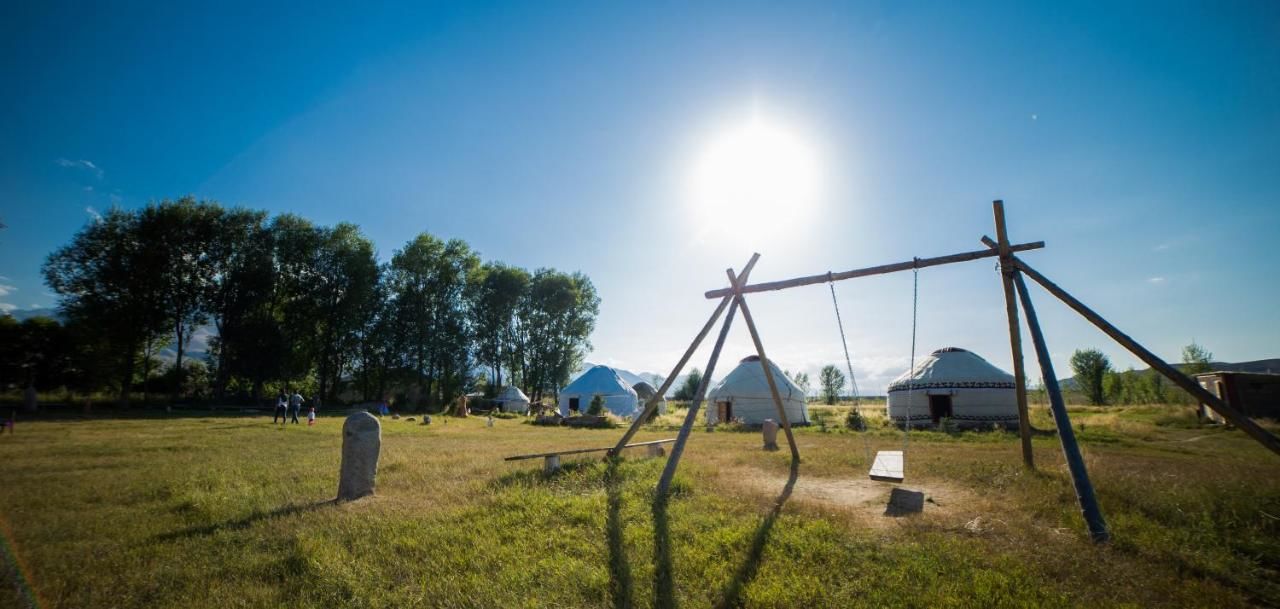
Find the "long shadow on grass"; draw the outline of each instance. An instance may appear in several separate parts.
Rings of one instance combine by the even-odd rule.
[[[716,607],[726,608],[740,606],[740,599],[743,588],[753,580],[757,573],[771,529],[792,492],[798,477],[798,462],[792,462],[788,480],[782,492],[775,501],[772,509],[757,529],[747,557],[733,577],[725,587],[722,600]]]
[[[608,498],[607,535],[609,553],[610,583],[610,594],[615,608],[624,609],[634,606],[634,587],[629,565],[626,559],[621,513],[622,499],[622,476],[618,470],[620,458],[610,456],[607,460],[607,466],[604,479]]]
[[[772,509],[756,530],[747,557],[723,590],[723,598],[717,607],[736,607],[740,605],[740,599],[743,588],[753,580],[758,570],[771,529],[793,490],[799,474],[798,463],[792,463],[788,480],[779,496],[775,499]],[[668,509],[670,496],[656,496],[653,504],[654,526],[654,557],[655,569],[654,578],[655,608],[668,609],[676,607],[674,583],[674,573],[671,557],[670,535]]]
[[[336,505],[336,500],[331,499],[309,503],[292,504],[268,511],[256,511],[246,517],[225,522],[187,528],[167,533],[160,534],[152,537],[153,541],[170,541],[211,535],[218,532],[240,530],[247,528],[258,522],[316,510],[327,506]]]

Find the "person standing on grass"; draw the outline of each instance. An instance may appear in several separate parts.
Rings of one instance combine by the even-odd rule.
[[[296,391],[290,399],[291,412],[292,414],[291,422],[296,424],[300,422],[298,416],[299,416],[301,407],[304,400],[300,393]]]
[[[287,417],[287,413],[288,399],[285,392],[281,391],[278,395],[275,410],[275,414],[273,417],[273,425],[277,422],[284,423]]]

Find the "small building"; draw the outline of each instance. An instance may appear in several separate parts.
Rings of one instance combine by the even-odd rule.
[[[643,408],[645,404],[657,394],[657,389],[649,383],[644,381],[640,381],[632,385],[632,389],[636,392],[639,403],[639,407]],[[666,401],[664,396],[658,400],[657,414],[665,414],[666,410]]]
[[[768,381],[757,355],[751,355],[742,359],[736,368],[711,390],[708,397],[707,425],[723,422],[738,421],[747,425],[760,425],[767,419],[778,420],[778,412],[768,385]],[[784,407],[784,411],[791,425],[805,425],[809,423],[804,391],[794,383],[771,361],[769,366]]]
[[[1280,419],[1280,374],[1219,371],[1196,374],[1195,379],[1203,388],[1220,398],[1228,405],[1253,418],[1263,418]],[[1225,425],[1226,420],[1206,404],[1201,403],[1199,409],[1200,417]]]
[[[962,428],[991,428],[994,424],[1009,429],[1018,429],[1019,421],[1014,377],[972,352],[956,347],[948,347],[935,351],[909,371],[896,378],[888,387],[887,415],[897,425],[906,426],[909,419],[911,427],[933,427],[945,418]]]
[[[493,401],[497,402],[503,412],[513,412],[523,414],[527,414],[530,408],[530,399],[517,386],[508,386],[502,390]]]
[[[587,413],[593,399],[599,395],[603,400],[606,411],[625,418],[636,414],[638,401],[637,394],[612,368],[602,365],[596,365],[582,374],[561,391],[558,398],[560,415],[566,417]]]

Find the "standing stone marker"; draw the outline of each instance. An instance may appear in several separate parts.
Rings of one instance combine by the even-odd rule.
[[[766,419],[763,423],[762,428],[763,436],[764,450],[769,451],[774,451],[778,450],[777,438],[777,434],[779,427],[778,423],[772,419]]]
[[[377,418],[367,412],[357,412],[347,417],[343,427],[343,438],[340,480],[337,500],[342,501],[354,500],[374,493],[375,480],[380,449],[380,424]]]

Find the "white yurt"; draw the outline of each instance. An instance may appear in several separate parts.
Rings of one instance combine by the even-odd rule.
[[[638,407],[643,408],[645,404],[657,394],[657,389],[652,384],[642,381],[632,385],[632,389],[636,392],[639,403]],[[665,396],[658,401],[657,413],[661,414],[665,414],[666,410],[666,403]]]
[[[566,417],[576,414],[585,414],[594,396],[599,395],[604,399],[605,410],[621,417],[628,417],[636,414],[638,401],[637,394],[612,368],[602,365],[596,365],[585,372],[566,387],[559,394],[559,413]]]
[[[494,400],[499,403],[503,412],[514,412],[524,414],[528,413],[530,406],[530,402],[528,396],[515,386],[507,386]]]
[[[737,420],[749,425],[760,425],[767,419],[778,419],[777,410],[758,356],[752,355],[741,360],[738,366],[710,391],[708,398],[707,423],[712,424]],[[788,419],[792,425],[808,424],[808,413],[804,392],[781,372],[777,366],[770,362],[770,367]]]
[[[949,347],[935,351],[915,366],[914,370],[898,377],[888,386],[888,416],[899,425],[905,425],[909,414],[912,427],[932,427],[945,417],[961,428],[989,428],[993,425],[1014,429],[1018,428],[1018,414],[1014,379],[1012,375],[994,366],[976,354],[961,348]]]

